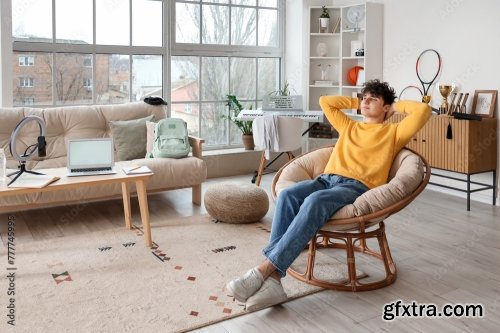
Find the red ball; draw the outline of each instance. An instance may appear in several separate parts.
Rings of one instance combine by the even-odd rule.
[[[352,85],[356,85],[359,72],[359,71],[364,69],[364,67],[360,66],[355,66],[350,69],[349,70],[347,74],[347,81]]]

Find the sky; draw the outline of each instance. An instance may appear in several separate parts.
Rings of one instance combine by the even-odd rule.
[[[129,45],[129,20],[122,19],[129,16],[129,0],[97,0],[96,5],[96,39],[97,44]],[[67,39],[82,40],[88,43],[92,43],[92,0],[56,0],[56,39]],[[39,37],[52,38],[52,11],[51,6],[52,0],[12,0],[13,22],[13,32],[14,36],[30,35]],[[138,0],[133,0],[133,44],[140,46],[146,45],[155,46],[161,46],[162,38],[162,1]]]

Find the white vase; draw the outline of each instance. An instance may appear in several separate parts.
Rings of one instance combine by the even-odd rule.
[[[319,18],[319,32],[322,33],[327,33],[328,31],[329,22],[329,18]]]
[[[319,42],[316,48],[317,54],[318,56],[323,57],[327,56],[327,51],[328,51],[326,43]]]

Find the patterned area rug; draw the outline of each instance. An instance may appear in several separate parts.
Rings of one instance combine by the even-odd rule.
[[[245,313],[243,306],[225,294],[224,284],[234,277],[242,274],[262,260],[261,249],[266,245],[269,235],[268,227],[261,223],[240,225],[215,223],[208,216],[198,216],[169,221],[152,229],[155,250],[145,247],[140,227],[133,230],[117,229],[112,232],[96,232],[74,237],[68,237],[47,241],[15,244],[15,295],[4,297],[9,287],[9,279],[2,279],[0,305],[2,311],[1,332],[64,332],[68,331],[93,332],[182,332],[240,315]],[[284,288],[291,299],[313,293],[321,289],[297,281],[290,277],[283,279]],[[324,255],[322,260],[339,279],[346,279],[345,266]],[[8,325],[5,313],[11,297],[15,302],[15,327]],[[7,274],[7,249],[3,246],[0,253],[0,265]]]

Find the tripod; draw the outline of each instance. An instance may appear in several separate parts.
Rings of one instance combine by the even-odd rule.
[[[19,178],[21,174],[25,172],[37,175],[45,175],[43,174],[38,172],[26,170],[26,161],[20,161],[19,170],[19,171],[14,172],[7,175],[9,177],[15,175],[14,179],[11,180],[8,185],[10,185]]]

